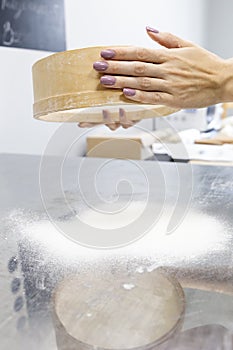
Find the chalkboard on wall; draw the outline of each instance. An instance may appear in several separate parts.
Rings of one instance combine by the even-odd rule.
[[[64,13],[64,0],[0,0],[0,46],[13,47],[41,50],[54,52],[66,50],[65,22]]]

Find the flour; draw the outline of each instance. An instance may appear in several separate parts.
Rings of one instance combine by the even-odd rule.
[[[64,222],[60,226],[60,223],[45,221],[33,222],[32,224],[28,224],[24,230],[26,235],[31,241],[40,242],[45,248],[48,253],[52,253],[59,257],[68,261],[85,259],[91,262],[99,259],[123,257],[132,258],[137,257],[140,259],[151,257],[157,260],[161,266],[184,261],[195,261],[212,254],[224,251],[230,242],[230,235],[224,232],[222,224],[216,218],[191,210],[188,212],[183,221],[171,235],[166,234],[171,211],[165,210],[154,226],[142,238],[135,242],[124,247],[116,249],[94,249],[82,246],[68,239],[61,230],[61,226],[66,233],[71,230],[78,231],[77,221],[72,219]],[[128,216],[124,216],[124,212],[116,215],[110,215],[111,219],[107,220],[107,214],[101,214],[98,218],[98,213],[94,213],[86,211],[81,218],[92,226],[97,225],[108,232],[110,227],[122,227],[132,221],[135,213],[135,218],[143,210],[144,204],[137,203],[136,205],[126,211]],[[113,235],[115,230],[112,230]],[[143,269],[143,266],[138,268]]]

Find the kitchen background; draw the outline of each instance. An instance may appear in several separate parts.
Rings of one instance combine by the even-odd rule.
[[[75,0],[64,0],[65,10],[66,43],[67,49],[72,49],[90,46],[126,44],[150,47],[156,47],[146,34],[145,25],[153,26],[162,31],[170,31],[177,35],[197,43],[218,54],[225,58],[233,56],[232,30],[232,20],[233,2],[226,0],[219,1],[215,0],[162,0],[130,1],[120,0],[116,1],[100,0],[96,1],[90,0],[81,1]],[[14,48],[5,46],[0,48],[0,153],[42,154],[48,142],[60,125],[56,124],[37,121],[33,119],[32,114],[33,95],[31,70],[32,64],[39,59],[51,54],[52,52],[27,49]],[[70,139],[70,135],[79,135],[84,132],[74,124],[66,125],[65,137],[61,140],[57,139],[57,147],[53,147],[55,154],[62,153]],[[144,121],[142,126],[152,130],[152,120]],[[79,145],[75,151],[77,155],[82,155],[84,151],[83,145]],[[2,0],[1,7],[6,1]]]

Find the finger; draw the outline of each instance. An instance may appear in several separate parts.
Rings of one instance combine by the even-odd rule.
[[[80,122],[78,125],[78,127],[83,128],[89,128],[94,127],[100,125],[102,125],[102,123],[96,123],[84,122]]]
[[[128,128],[132,127],[140,121],[131,121],[130,124],[129,124],[124,127],[122,126],[124,129],[128,129]]]
[[[110,112],[108,110],[104,110],[102,111],[103,119],[103,123],[110,129],[114,131],[115,130],[119,127],[119,123],[116,123],[113,121],[112,120]]]
[[[122,75],[137,76],[158,77],[163,78],[164,73],[161,65],[159,65],[151,63],[135,61],[128,62],[122,61],[108,61],[108,62],[95,62],[93,65],[94,69],[98,71],[98,72],[102,72],[107,74]],[[105,69],[103,71],[103,63],[104,63],[104,65]],[[109,85],[112,82],[110,81]]]
[[[109,76],[103,76],[100,80],[101,84],[107,87],[119,89],[125,88],[125,87],[133,89],[148,91],[160,91],[169,92],[169,91],[171,87],[168,82],[167,80],[154,78],[142,77],[131,77],[115,76],[117,77]]]
[[[171,94],[164,92],[149,92],[131,89],[125,88],[123,90],[124,95],[131,100],[139,102],[146,104],[165,105],[172,107],[177,107],[175,106],[174,105],[173,97]]]
[[[120,126],[120,123],[115,123],[113,126],[112,124],[106,125],[109,129],[113,131],[117,130]]]
[[[160,45],[170,49],[171,48],[179,48],[186,47],[195,46],[194,44],[190,42],[180,38],[170,33],[164,32],[160,32],[157,30],[148,26],[146,28],[148,34],[151,38],[153,40],[160,44]]]
[[[114,47],[114,49],[106,49],[101,51],[101,57],[107,60],[133,61],[140,61],[156,63],[162,63],[166,61],[166,56],[170,54],[165,50],[159,49],[160,50],[139,47],[135,47],[131,46],[133,47]]]
[[[101,125],[103,125],[103,123],[94,123],[80,122],[78,125],[78,127],[83,128],[90,128],[95,127]],[[108,126],[111,130],[115,130],[120,127],[120,123],[115,123],[115,125],[105,125]]]
[[[119,118],[121,126],[125,129],[126,129],[133,126],[134,124],[134,122],[127,119],[129,118],[127,118],[126,111],[124,109],[120,108],[119,111]]]

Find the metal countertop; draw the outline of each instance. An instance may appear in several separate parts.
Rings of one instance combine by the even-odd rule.
[[[16,349],[57,350],[53,326],[50,315],[52,291],[64,277],[85,270],[107,268],[113,269],[123,265],[130,270],[164,268],[178,279],[184,289],[186,297],[186,310],[183,331],[206,325],[214,324],[225,332],[228,342],[224,349],[232,349],[233,315],[233,259],[232,255],[233,233],[233,180],[232,167],[220,167],[146,161],[113,160],[101,159],[44,157],[16,155],[0,155],[0,187],[1,191],[0,210],[1,229],[0,234],[0,336],[1,350]],[[115,239],[114,229],[110,241],[105,241],[105,235],[100,248],[96,240],[92,239],[95,228],[85,222],[80,222],[80,230],[88,234],[70,232],[70,225],[78,215],[92,210],[97,214],[102,211],[107,215],[123,210],[125,205],[134,209],[135,202],[137,211],[143,210],[137,221],[125,224],[129,228],[116,227],[119,241]],[[124,240],[121,235],[121,230],[127,233]],[[106,210],[109,206],[113,208],[111,213]],[[97,230],[101,234],[103,227]]]

